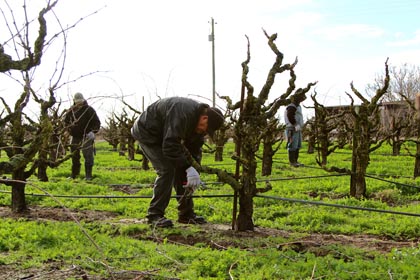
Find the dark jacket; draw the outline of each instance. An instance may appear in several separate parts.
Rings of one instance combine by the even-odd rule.
[[[68,128],[71,136],[78,138],[83,138],[87,133],[91,132],[97,133],[100,128],[100,121],[97,115],[95,110],[90,106],[89,106],[86,101],[82,104],[78,105],[76,104],[71,107],[65,116],[65,123]]]
[[[209,108],[207,104],[197,102],[191,99],[180,97],[173,97],[160,100],[150,105],[140,116],[133,126],[132,133],[133,137],[141,143],[152,146],[155,145],[162,149],[163,154],[170,160],[174,161],[177,167],[187,169],[191,164],[186,157],[183,146],[184,144],[196,159],[201,156],[201,147],[204,142],[204,135],[200,135],[195,132],[196,127],[198,123],[200,115],[204,108]]]

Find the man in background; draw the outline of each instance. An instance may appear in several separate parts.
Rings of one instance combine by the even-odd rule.
[[[72,163],[71,178],[74,179],[79,176],[81,167],[80,159],[81,157],[80,152],[81,150],[84,158],[85,174],[85,180],[92,180],[92,171],[94,163],[94,146],[95,134],[100,130],[100,121],[94,109],[90,106],[88,104],[81,93],[76,93],[73,100],[74,102],[73,106],[69,109],[65,116],[65,124],[71,136],[72,136],[71,143]]]
[[[287,146],[289,162],[291,166],[296,167],[302,166],[304,165],[298,162],[299,155],[299,151],[302,145],[302,128],[304,124],[302,109],[300,103],[306,99],[306,95],[295,95],[290,98],[291,102],[286,108],[284,115],[286,126],[286,131],[285,131],[287,142]]]

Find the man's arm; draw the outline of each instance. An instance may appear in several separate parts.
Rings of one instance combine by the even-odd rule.
[[[93,118],[91,123],[92,123],[91,127],[91,131],[95,133],[97,133],[100,129],[100,127],[101,123],[99,118],[94,109],[92,109],[93,111]]]

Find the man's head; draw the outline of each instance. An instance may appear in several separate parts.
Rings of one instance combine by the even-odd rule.
[[[206,108],[205,112],[201,115],[198,123],[196,128],[196,132],[199,133],[206,133],[210,135],[213,138],[215,131],[221,128],[224,122],[224,117],[222,112],[217,108],[213,107],[208,107],[210,108]]]
[[[82,94],[83,93],[79,93],[79,92],[75,94],[73,99],[75,104],[80,104],[85,102],[85,100]]]

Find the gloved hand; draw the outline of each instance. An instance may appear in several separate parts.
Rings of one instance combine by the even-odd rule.
[[[194,191],[200,184],[201,182],[199,174],[193,166],[190,167],[186,169],[187,177],[187,183],[185,186],[186,188],[190,188]]]
[[[86,133],[86,138],[89,140],[94,140],[95,139],[95,135],[92,131],[90,132],[87,134]]]
[[[296,132],[301,131],[301,126],[300,125],[296,125],[295,127],[295,131],[298,131]]]

